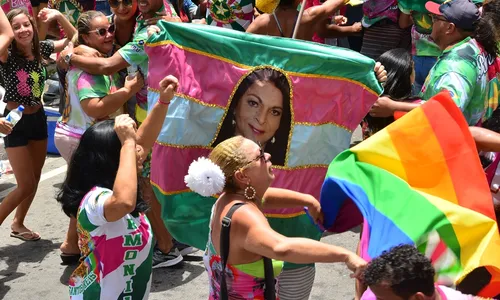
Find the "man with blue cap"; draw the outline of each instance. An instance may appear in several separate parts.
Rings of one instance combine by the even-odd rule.
[[[498,50],[494,36],[491,32],[496,30],[487,20],[481,20],[481,15],[476,5],[471,0],[449,0],[441,4],[430,2],[426,2],[426,8],[431,14],[433,22],[433,28],[431,38],[443,52],[434,66],[429,73],[420,93],[420,97],[424,100],[428,100],[444,89],[448,90],[456,104],[460,107],[469,125],[478,125],[484,117],[487,109],[489,80],[488,71],[493,64],[497,56]],[[392,101],[385,97],[381,97],[370,111],[371,116],[380,117],[391,115],[395,111],[408,111],[419,105]]]

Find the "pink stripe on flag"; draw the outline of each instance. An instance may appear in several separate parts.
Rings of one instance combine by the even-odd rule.
[[[312,168],[308,168],[289,170],[274,169],[275,179],[271,185],[272,187],[288,189],[303,193],[310,194],[319,200],[320,192],[327,169],[322,167],[316,167]],[[301,212],[303,212],[303,208],[287,208],[285,209],[280,209],[266,210],[265,213],[270,214],[291,214]]]
[[[348,81],[309,77],[291,76],[293,87],[293,100],[295,116],[295,122],[307,122],[318,123],[331,122],[354,131],[378,97],[368,90],[357,84]],[[309,100],[314,98],[314,102]]]
[[[156,144],[153,150],[152,160],[151,165],[155,165],[155,169],[151,174],[151,179],[153,183],[157,184],[162,191],[167,193],[181,191],[187,189],[184,178],[187,174],[190,163],[200,157],[209,155],[210,150],[201,148],[178,148]],[[319,166],[314,168],[308,168],[292,170],[286,170],[274,169],[275,179],[271,186],[275,187],[284,188],[304,193],[310,194],[319,199],[322,182],[326,174],[327,169]],[[296,209],[272,210],[266,211],[266,213],[293,213],[303,211],[300,207]],[[168,159],[173,157],[177,159]]]
[[[152,157],[151,165],[155,168],[151,173],[151,181],[159,186],[162,191],[167,193],[171,192],[175,192],[188,189],[184,181],[184,177],[188,174],[189,165],[195,160],[202,156],[207,157],[211,150],[200,148],[179,148],[155,144]]]
[[[166,46],[146,47],[146,51],[150,57],[155,56],[164,57],[162,67],[149,65],[148,83],[150,88],[159,89],[159,83],[165,76],[172,75],[178,78],[180,83],[178,92],[194,98],[209,104],[213,104],[225,107],[234,87],[247,70],[235,67],[234,65],[209,57],[180,49],[173,45],[164,45]]]

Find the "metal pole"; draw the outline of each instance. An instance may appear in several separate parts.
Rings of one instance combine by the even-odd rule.
[[[296,39],[296,35],[297,35],[301,19],[303,15],[305,8],[306,4],[306,0],[303,0],[301,5],[301,9],[300,9],[299,13],[295,26],[292,37],[292,39]]]

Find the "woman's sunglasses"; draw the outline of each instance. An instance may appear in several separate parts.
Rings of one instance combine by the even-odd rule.
[[[441,16],[440,16],[433,14],[431,16],[432,22],[440,21],[449,22],[447,19]]]
[[[106,36],[106,33],[114,34],[116,28],[114,24],[111,24],[107,29],[105,28],[101,28],[94,30],[88,32],[96,32],[99,36],[103,37]]]
[[[126,7],[128,7],[132,6],[133,2],[133,0],[108,0],[108,2],[111,8],[118,8],[120,5],[121,4]]]
[[[260,148],[260,154],[254,159],[249,162],[244,166],[240,169],[243,169],[247,167],[254,162],[256,162],[260,160],[265,160],[265,153],[260,144],[259,142],[258,144]]]

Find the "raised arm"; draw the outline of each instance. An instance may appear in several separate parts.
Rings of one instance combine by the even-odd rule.
[[[104,204],[104,213],[105,219],[109,222],[113,222],[119,220],[129,213],[133,212],[136,206],[137,194],[137,179],[136,146],[135,123],[128,115],[120,115],[115,120],[115,130],[122,144],[119,166],[113,188],[113,195]]]
[[[41,20],[45,27],[49,25],[55,19],[63,29],[65,34],[66,34],[66,38],[60,40],[54,41],[54,52],[57,53],[61,52],[77,32],[77,30],[61,12],[55,9],[44,8],[40,11],[39,15],[39,19]]]
[[[154,144],[160,132],[167,114],[170,102],[173,98],[178,86],[178,79],[171,75],[164,78],[160,83],[160,98],[139,128],[137,134],[137,144],[142,146],[145,154],[147,155]]]
[[[304,11],[303,20],[302,18],[301,23],[309,23],[313,22],[314,23],[326,19],[331,16],[332,16],[344,5],[346,1],[342,0],[328,0],[321,5],[315,6],[309,8]]]
[[[8,55],[8,48],[12,42],[14,38],[14,34],[11,26],[4,12],[0,6],[0,61],[2,62],[6,62]]]

